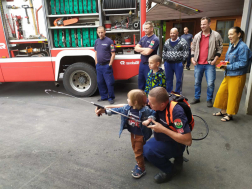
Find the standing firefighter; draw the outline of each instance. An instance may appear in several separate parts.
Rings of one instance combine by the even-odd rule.
[[[136,45],[135,50],[135,51],[140,53],[141,55],[141,61],[139,69],[138,82],[138,88],[144,91],[145,87],[148,73],[150,70],[148,63],[148,60],[150,56],[157,54],[157,52],[159,45],[159,41],[158,37],[154,34],[154,27],[152,22],[148,21],[147,21],[144,26],[144,30],[146,35],[140,39],[139,43]]]
[[[99,92],[101,96],[101,98],[97,101],[103,101],[108,100],[110,104],[114,103],[115,94],[114,96],[114,79],[112,66],[115,56],[115,49],[113,41],[109,38],[105,36],[105,30],[103,26],[99,26],[97,29],[97,33],[99,37],[95,42],[95,47],[94,45],[95,53],[95,60],[97,75],[97,80]]]

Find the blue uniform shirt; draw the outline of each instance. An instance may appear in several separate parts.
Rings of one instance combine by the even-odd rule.
[[[115,52],[115,49],[113,41],[109,38],[105,36],[105,38],[101,40],[100,38],[96,39],[94,47],[94,50],[97,51],[97,62],[101,64],[109,63],[111,58],[111,52]]]
[[[142,45],[140,46],[144,48],[149,48],[153,49],[153,52],[149,55],[141,55],[141,62],[144,63],[148,62],[149,57],[153,55],[157,54],[157,52],[159,45],[159,41],[158,37],[154,34],[153,35],[149,37],[147,36],[142,37],[139,42],[138,44]]]
[[[183,38],[187,41],[189,48],[191,47],[191,43],[193,40],[193,35],[189,33],[188,34],[184,34],[180,37]]]
[[[183,108],[180,105],[176,104],[173,110],[173,122],[178,133],[184,134],[189,133],[191,132],[186,115],[184,112]],[[162,110],[164,111],[157,111],[157,119],[156,117],[157,122],[158,122],[167,128],[168,128],[168,125],[166,121],[166,109]],[[163,142],[171,141],[175,141],[164,133],[158,133],[154,132],[154,136],[157,141],[165,141]]]

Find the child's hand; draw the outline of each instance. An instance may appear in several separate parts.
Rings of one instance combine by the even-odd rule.
[[[143,120],[142,125],[147,126],[151,123],[151,119],[148,119],[144,121]]]
[[[98,107],[96,107],[95,112],[97,116],[99,116],[103,114],[104,112],[105,114],[105,109],[101,108],[98,109]]]

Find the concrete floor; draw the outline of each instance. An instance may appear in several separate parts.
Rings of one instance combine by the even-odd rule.
[[[134,155],[132,150],[128,131],[124,131],[119,140],[118,136],[120,121],[120,116],[109,117],[105,115],[97,118],[92,105],[76,99],[60,95],[51,97],[44,92],[45,89],[52,89],[65,92],[63,86],[56,88],[52,82],[6,83],[0,84],[0,189],[50,189],[123,188],[162,188],[179,189],[188,188],[192,189],[235,188],[243,189],[252,188],[252,159],[251,155],[252,131],[252,116],[245,115],[244,107],[245,99],[245,93],[242,98],[239,112],[231,122],[224,123],[220,121],[220,117],[213,117],[212,113],[218,110],[214,108],[206,108],[206,83],[204,78],[202,89],[201,103],[192,106],[193,113],[203,117],[208,123],[210,130],[208,137],[202,141],[194,141],[189,149],[190,155],[184,154],[190,161],[184,164],[184,171],[168,183],[158,185],[153,182],[153,176],[160,170],[146,162],[147,174],[143,177],[137,180],[131,177],[131,170],[135,164]],[[137,77],[125,81],[117,81],[115,86],[116,98],[116,103],[126,103],[126,93],[131,89],[137,88]],[[194,80],[193,71],[185,71],[183,93],[191,101],[194,94]],[[202,135],[204,128],[201,121],[196,118],[196,124],[193,136]],[[223,78],[223,72],[217,72],[216,92]],[[95,102],[99,97],[97,93],[94,97],[84,99]]]

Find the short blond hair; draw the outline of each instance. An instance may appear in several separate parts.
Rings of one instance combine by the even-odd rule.
[[[158,103],[164,103],[168,101],[169,101],[169,95],[165,88],[161,87],[156,87],[152,89],[151,89],[148,95],[149,96],[154,97]]]
[[[145,25],[150,25],[150,27],[154,28],[154,26],[153,22],[149,21],[147,21],[146,20]]]
[[[98,28],[97,26],[97,32],[99,29],[103,29],[105,32],[105,28],[103,26],[99,26]]]
[[[148,58],[152,60],[156,63],[157,62],[161,63],[159,64],[161,65],[162,60],[160,56],[158,55],[153,55]]]
[[[147,101],[147,97],[143,90],[138,89],[134,89],[128,92],[128,97],[130,101],[134,104],[135,104],[136,101],[136,105],[133,105],[139,110],[145,106]]]

